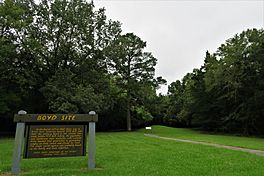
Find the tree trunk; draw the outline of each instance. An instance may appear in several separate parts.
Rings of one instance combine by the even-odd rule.
[[[130,103],[131,99],[130,90],[128,87],[127,94],[127,108],[126,106],[127,110],[127,115],[126,113],[127,119],[127,131],[131,131],[131,115],[130,111],[131,107],[131,101]]]
[[[131,92],[129,91],[131,91],[130,87],[131,89],[130,83],[131,69],[130,71],[131,64],[130,66],[131,62],[131,58],[129,58],[128,61],[127,79],[127,130],[130,131],[131,131],[131,114],[130,112],[131,106],[130,102],[131,104]]]
[[[130,100],[128,100],[127,103],[127,131],[131,131],[131,120],[130,107]]]

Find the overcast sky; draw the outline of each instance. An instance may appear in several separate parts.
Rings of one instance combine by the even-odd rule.
[[[258,1],[254,0],[242,1],[235,0],[231,1],[224,1],[206,0],[202,1],[178,0],[166,0],[168,1],[148,0],[143,1],[137,0],[132,1],[124,0],[120,1],[114,0],[94,0],[96,8],[105,7],[107,18],[120,21],[122,24],[123,33],[133,32],[143,40],[147,42],[147,46],[146,51],[152,52],[154,56],[158,59],[158,63],[156,67],[156,76],[161,76],[167,80],[169,85],[172,81],[181,80],[186,73],[191,72],[193,68],[199,68],[203,63],[206,51],[215,52],[217,48],[229,38],[240,32],[249,28],[262,28],[264,24],[264,1]],[[167,93],[167,86],[163,86],[158,92]]]

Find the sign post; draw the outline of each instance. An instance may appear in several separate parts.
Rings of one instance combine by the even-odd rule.
[[[95,132],[95,122],[89,122],[89,134],[88,151],[88,169],[91,170],[95,169],[95,157],[96,149]],[[97,114],[93,111],[89,112],[89,115],[95,115]]]
[[[24,122],[18,122],[16,128],[15,140],[13,156],[12,164],[12,168],[11,171],[13,175],[18,175],[20,171],[20,163],[22,156],[22,150],[24,138],[25,124]],[[28,113],[27,112],[22,110],[18,112],[19,115],[23,115]]]
[[[19,111],[19,113],[15,115],[14,120],[17,124],[15,141],[15,145],[13,155],[12,172],[13,176],[19,174],[20,170],[20,163],[22,156],[22,152],[24,137],[25,132],[26,139],[24,145],[24,158],[38,158],[55,157],[78,156],[86,156],[86,146],[87,122],[89,122],[88,164],[88,169],[93,170],[95,167],[95,122],[99,121],[97,115],[93,110],[88,114],[28,114],[24,111]]]

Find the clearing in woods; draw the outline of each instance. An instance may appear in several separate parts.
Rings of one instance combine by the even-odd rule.
[[[209,146],[189,143],[166,140],[144,136],[145,128],[136,132],[97,133],[96,143],[97,141],[96,152],[96,170],[92,171],[87,171],[87,157],[44,158],[36,159],[22,159],[22,175],[90,175],[107,176],[111,175],[116,176],[133,175],[141,176],[145,175],[158,176],[166,175],[175,176],[175,175],[188,176],[220,175],[227,176],[259,176],[264,175],[264,156],[260,156],[242,151],[237,151]],[[151,134],[173,138],[192,140],[254,149],[260,150],[264,150],[264,139],[204,134],[196,131],[185,129],[178,129],[159,126],[153,126]],[[0,139],[0,175],[9,175],[11,164],[12,154],[14,139],[5,139]]]

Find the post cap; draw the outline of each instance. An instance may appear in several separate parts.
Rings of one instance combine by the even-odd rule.
[[[21,111],[18,111],[18,114],[22,115],[27,114],[27,112],[23,110],[19,110]]]
[[[89,115],[96,115],[96,112],[95,111],[91,111],[90,110]]]

